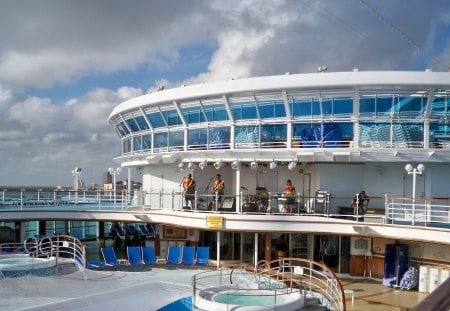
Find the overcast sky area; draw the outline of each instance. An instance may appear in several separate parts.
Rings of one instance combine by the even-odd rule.
[[[329,71],[351,71],[356,65],[361,71],[378,70],[420,70],[447,71],[450,64],[450,1],[446,0],[291,0],[222,0],[167,0],[163,1],[117,0],[0,0],[0,186],[71,185],[73,180],[72,171],[74,167],[82,167],[82,178],[86,184],[101,183],[102,174],[110,166],[119,166],[112,160],[120,154],[119,137],[106,120],[114,107],[125,100],[154,90],[163,83],[167,88],[181,85],[274,74],[316,72],[319,65],[327,66]],[[118,178],[126,178],[125,172]]]

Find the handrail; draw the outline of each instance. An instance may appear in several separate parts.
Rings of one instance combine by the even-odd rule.
[[[445,311],[450,310],[450,295],[449,297],[450,289],[450,278],[449,278],[433,291],[424,299],[418,304],[414,307],[413,311]]]
[[[325,304],[329,309],[340,311],[346,310],[345,295],[343,287],[339,279],[332,270],[320,263],[306,259],[296,258],[285,258],[268,262],[262,260],[256,268],[245,263],[241,263],[229,266],[225,266],[218,270],[202,272],[193,276],[193,302],[195,307],[197,300],[202,300],[202,296],[209,296],[214,295],[217,291],[216,286],[220,286],[221,290],[227,292],[231,290],[234,292],[244,291],[249,288],[255,291],[255,296],[263,296],[272,295],[276,301],[276,296],[296,293],[306,297],[307,293],[320,299],[321,303]],[[230,286],[227,290],[226,284]]]

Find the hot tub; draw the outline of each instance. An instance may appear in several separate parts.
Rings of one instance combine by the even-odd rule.
[[[54,275],[56,267],[56,257],[44,258],[34,258],[27,255],[18,254],[16,255],[4,255],[0,256],[0,270],[2,274],[6,277],[16,277],[25,275],[30,274],[40,276],[45,276]]]

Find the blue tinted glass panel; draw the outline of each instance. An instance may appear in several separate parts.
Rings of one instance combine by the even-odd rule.
[[[151,144],[152,138],[151,140],[151,135],[143,135],[143,150],[150,150],[151,148]]]
[[[237,126],[235,129],[235,142],[236,144],[243,143],[258,143],[259,141],[259,127],[257,126]]]
[[[169,146],[171,147],[175,147],[175,146],[179,147],[180,146],[184,146],[184,131],[173,131],[169,132]]]
[[[360,113],[364,113],[369,114],[375,113],[376,110],[375,99],[374,97],[361,97],[360,100]]]
[[[139,128],[137,124],[133,118],[126,120],[127,124],[133,133],[134,132],[138,132],[139,130]]]
[[[214,128],[210,128],[210,145],[217,144],[229,144],[230,142],[230,128],[228,127],[212,127]]]
[[[207,120],[211,122],[220,121],[224,121],[228,120],[228,115],[225,108],[225,105],[221,104],[219,105],[209,105],[204,107],[204,109],[206,116]]]
[[[264,142],[283,142],[287,140],[287,126],[285,125],[280,125],[276,124],[278,125],[265,125],[261,126],[261,141]]]
[[[169,127],[170,126],[174,126],[181,125],[182,123],[177,111],[174,109],[175,110],[162,111],[162,113]]]
[[[127,138],[125,142],[125,149],[127,153],[131,152],[131,139],[129,138]]]
[[[141,130],[145,130],[149,129],[149,127],[144,117],[142,116],[136,116],[135,119]]]
[[[294,117],[311,116],[312,112],[312,105],[310,100],[294,100],[294,101],[291,105],[292,116]]]
[[[445,116],[449,115],[450,107],[449,103],[450,101],[447,97],[434,97],[432,102],[431,113],[432,116]]]
[[[269,118],[273,118],[284,117],[287,115],[286,114],[283,101],[275,101],[271,102],[260,102],[258,105],[259,110],[260,118],[264,119]]]
[[[335,128],[339,131],[339,136],[340,136],[342,141],[352,141],[354,138],[354,124],[349,122],[350,123],[334,123]]]
[[[133,138],[134,148],[135,151],[140,150],[142,150],[142,136],[138,136]]]
[[[165,133],[158,133],[154,134],[154,148],[167,148],[168,144],[167,143],[167,132],[163,132]]]
[[[120,136],[125,136],[129,134],[129,132],[127,128],[124,124],[125,123],[121,122],[116,126],[118,127],[116,127],[119,132],[122,135]]]
[[[231,105],[231,109],[234,119],[237,120],[257,119],[257,114],[256,107],[255,103],[251,102],[253,103],[235,103]]]
[[[202,107],[199,106],[195,107],[183,108],[182,111],[184,117],[187,123],[190,124],[197,123],[206,122],[205,118],[201,110],[201,108]]]
[[[361,122],[359,128],[360,126],[360,136],[359,138],[362,143],[367,142],[391,141],[391,132],[390,125],[391,124],[387,123]]]
[[[333,114],[333,101],[330,99],[323,99],[322,102],[322,113],[325,115],[329,115]]]
[[[392,105],[392,97],[387,97],[383,98],[377,98],[376,101],[376,106],[377,114],[380,115],[386,114],[390,114],[392,110],[391,111]]]
[[[312,106],[312,115],[313,115],[317,116],[321,114],[320,104],[320,100],[318,99],[313,99]]]
[[[420,97],[415,97],[409,96],[411,97],[400,97],[395,105],[396,109],[394,110],[397,111],[401,114],[416,115],[421,115],[423,110],[424,110],[426,103],[426,98]]]
[[[334,98],[333,108],[333,112],[335,115],[342,114],[352,114],[353,112],[353,99],[351,98],[336,98],[335,100]]]
[[[188,133],[188,144],[191,145],[206,145],[207,143],[207,129],[190,129]]]
[[[153,128],[157,128],[164,127],[166,126],[164,121],[162,117],[160,112],[154,112],[156,113],[147,114],[147,118],[148,118]]]

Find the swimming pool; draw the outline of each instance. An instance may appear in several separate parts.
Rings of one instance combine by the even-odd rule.
[[[56,264],[56,257],[44,258],[34,258],[27,255],[19,254],[15,255],[0,255],[0,270],[5,277],[16,277],[25,275],[30,274],[38,276],[47,276],[55,274]]]

